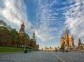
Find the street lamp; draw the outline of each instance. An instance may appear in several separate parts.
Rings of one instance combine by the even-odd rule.
[[[26,50],[25,45],[26,47],[26,41],[25,39],[24,46],[24,52]]]
[[[24,53],[27,53],[26,46],[26,37],[24,37],[24,42],[25,40],[24,45]]]

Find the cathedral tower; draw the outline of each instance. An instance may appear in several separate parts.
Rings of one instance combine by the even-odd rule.
[[[74,46],[74,40],[72,36],[71,36],[67,30],[66,30],[65,34],[62,36],[61,41],[61,48],[64,47],[66,49],[75,47]]]
[[[26,46],[25,45],[26,41],[25,43],[25,36],[24,38],[25,34],[25,26],[23,22],[21,25],[21,27],[19,31],[19,38],[21,39],[19,43],[20,47]]]
[[[19,33],[22,34],[26,33],[25,32],[25,26],[23,22],[21,25],[21,27]]]
[[[35,31],[33,31],[32,39],[35,41],[36,41],[35,35]]]

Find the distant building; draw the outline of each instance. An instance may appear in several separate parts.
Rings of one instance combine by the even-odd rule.
[[[81,39],[79,37],[78,45],[77,49],[80,50],[84,50],[84,44],[82,42],[81,44]]]
[[[39,49],[39,45],[37,45],[36,41],[35,32],[33,32],[32,38],[30,40],[30,44],[33,48],[38,49]]]
[[[74,48],[74,39],[69,33],[67,29],[65,33],[61,38],[61,49],[69,49]]]
[[[36,45],[36,49],[39,49],[39,45]]]
[[[46,48],[42,50],[45,51],[55,51],[56,49],[57,48],[48,47],[50,48],[44,47]]]

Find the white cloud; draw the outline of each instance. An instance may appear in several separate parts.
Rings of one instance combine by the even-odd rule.
[[[0,17],[2,20],[3,18],[5,22],[9,24],[8,25],[12,26],[12,27],[17,29],[18,31],[22,22],[26,22],[24,23],[28,26],[26,26],[27,30],[25,31],[28,31],[28,27],[30,30],[32,25],[28,20],[28,18],[26,14],[26,6],[23,0],[3,0],[3,3],[0,3],[5,5],[5,7],[0,9],[0,16],[2,17]],[[39,27],[39,28],[36,29],[36,36],[42,40],[44,41],[51,40],[54,38],[54,37],[51,32],[57,30],[56,28],[53,29],[48,26],[51,24],[51,19],[54,19],[50,17],[52,17],[51,11],[47,5],[48,4],[44,5],[43,5],[41,0],[37,1],[40,3],[38,3],[39,7],[38,5],[38,10],[37,17],[41,20],[39,22],[41,23]]]
[[[52,37],[49,31],[50,31],[49,25],[50,23],[51,18],[50,20],[51,16],[49,9],[46,5],[44,5],[41,3],[38,5],[42,7],[39,7],[39,9],[37,15],[38,16],[40,21],[39,20],[40,24],[40,25],[36,32],[37,37],[41,39],[43,41],[47,41],[53,38],[53,35]],[[40,16],[40,17],[39,18],[39,16]]]
[[[7,24],[8,22],[8,25],[12,26],[12,27],[17,29],[18,31],[19,29],[21,24],[23,21],[26,25],[26,27],[30,27],[31,24],[28,22],[28,19],[26,13],[26,6],[23,0],[3,0],[3,3],[0,3],[0,4],[4,4],[6,6],[4,8],[0,9],[0,15],[4,17],[6,19],[4,20]],[[3,18],[2,17],[2,19],[3,19]]]
[[[37,14],[37,18],[40,20],[36,22],[40,22],[39,27],[36,28],[36,36],[42,40],[43,41],[51,41],[55,40],[57,35],[54,34],[58,31],[58,28],[53,26],[54,27],[49,26],[52,25],[56,22],[56,17],[53,16],[57,13],[54,14],[50,8],[50,7],[53,2],[52,0],[52,2],[49,6],[47,2],[49,1],[47,0],[46,2],[42,0],[39,0],[37,4],[38,4],[38,8],[36,9],[38,9]],[[53,22],[53,20],[54,20],[54,21]],[[38,23],[37,24],[38,26]],[[60,32],[60,31],[59,30],[59,32]]]
[[[70,9],[66,12],[65,17],[66,15],[66,21],[65,22],[66,26],[70,29],[72,35],[74,35],[79,38],[82,38],[84,40],[82,37],[84,37],[84,0],[75,0],[76,3],[75,4],[70,6]]]

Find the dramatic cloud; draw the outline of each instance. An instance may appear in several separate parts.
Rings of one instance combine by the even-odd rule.
[[[38,19],[36,23],[37,27],[36,25],[36,33],[37,37],[41,39],[43,41],[52,41],[57,37],[58,37],[59,34],[56,34],[58,30],[60,32],[58,28],[55,26],[54,25],[58,23],[59,24],[61,23],[59,22],[55,22],[58,21],[55,16],[57,13],[56,12],[52,12],[54,11],[50,8],[53,3],[54,0],[50,2],[51,1],[45,0],[47,1],[39,0],[37,4],[38,6],[37,10],[38,9],[37,13],[37,17]],[[38,26],[38,22],[40,22],[39,24],[39,28]]]
[[[0,15],[1,17],[0,18],[3,19],[5,22],[8,23],[8,25],[12,26],[13,28],[16,28],[17,30],[20,30],[18,28],[20,28],[21,23],[24,22],[26,24],[26,28],[28,25],[31,25],[30,23],[28,23],[28,19],[26,14],[26,6],[23,0],[0,0]],[[4,20],[5,19],[5,20]]]
[[[75,37],[80,38],[84,40],[83,38],[84,36],[84,0],[75,0],[75,3],[72,5],[70,5],[70,9],[66,12],[65,17],[66,15],[66,23],[65,21],[66,26],[70,29],[72,35],[77,36]]]
[[[58,45],[59,42],[60,44],[60,38],[64,32],[64,28],[67,27],[68,27],[68,28],[73,36],[77,38],[79,38],[83,39],[84,35],[84,28],[83,30],[84,26],[84,0],[0,0],[0,19],[4,20],[7,24],[18,30],[20,29],[20,26],[23,21],[26,25],[26,32],[31,36],[32,36],[31,32],[35,30],[37,40],[41,45],[42,41],[46,41],[44,42],[43,43],[45,43],[50,46],[50,45],[53,46]],[[42,45],[41,46],[45,46],[43,45],[45,44]]]

